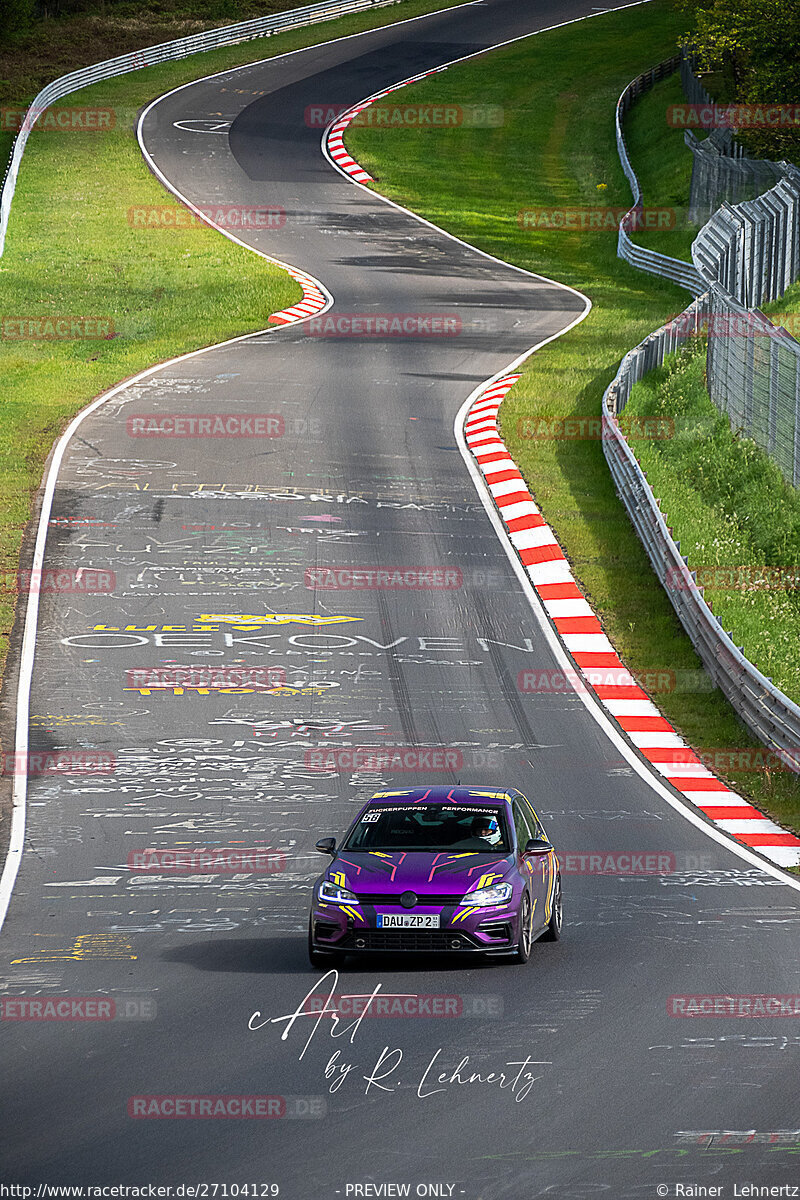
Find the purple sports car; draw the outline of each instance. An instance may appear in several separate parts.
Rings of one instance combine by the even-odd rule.
[[[331,855],[333,861],[314,886],[309,926],[309,956],[313,966],[332,966],[347,953],[359,954],[366,951],[469,952],[511,956],[518,962],[527,962],[535,939],[559,940],[562,922],[561,881],[558,859],[532,806],[519,791],[442,786],[377,793],[362,807],[339,847],[331,836],[317,842],[317,850]]]

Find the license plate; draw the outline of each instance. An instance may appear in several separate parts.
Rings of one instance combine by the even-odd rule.
[[[438,929],[440,925],[440,914],[387,914],[377,913],[377,928],[415,928]]]

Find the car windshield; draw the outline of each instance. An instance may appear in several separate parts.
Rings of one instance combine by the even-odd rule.
[[[489,808],[479,805],[457,805],[449,804],[420,804],[396,806],[378,805],[367,809],[356,823],[343,848],[354,851],[478,852],[509,853],[509,843],[504,812],[499,808]]]

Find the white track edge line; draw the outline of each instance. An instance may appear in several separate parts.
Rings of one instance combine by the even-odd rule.
[[[29,744],[29,725],[28,720],[39,611],[39,594],[31,590],[26,603],[15,711],[15,752],[12,792],[11,825],[8,850],[0,879],[0,931],[4,925],[23,854],[26,824],[27,774],[17,770],[19,763],[24,764]],[[69,442],[83,420],[113,397],[152,374],[180,362],[217,349],[287,328],[287,324],[274,324],[263,329],[242,335],[174,357],[145,369],[96,398],[72,420],[57,443],[46,474],[32,562],[32,572],[42,569],[48,525],[59,470]],[[136,137],[149,168],[165,187],[201,219],[203,223],[221,233],[234,243],[286,271],[293,278],[296,271],[306,276],[320,291],[325,300],[324,306],[310,316],[288,323],[293,327],[322,314],[333,305],[333,297],[324,284],[309,273],[289,265],[248,244],[212,221],[173,186],[156,165],[142,141],[142,123],[150,110],[163,96],[152,101],[141,114],[136,129]]]
[[[474,389],[457,414],[454,425],[456,441],[479,496],[524,591],[536,619],[567,678],[574,669],[511,542],[493,498],[474,458],[466,443],[464,428],[472,404],[496,381],[511,372],[537,350],[567,333],[586,317],[592,306],[589,298],[570,286],[500,259],[468,243],[378,192],[355,181],[335,163],[328,153],[326,142],[333,123],[323,134],[321,149],[331,166],[354,186],[484,257],[516,270],[530,277],[541,279],[580,297],[586,304],[585,311],[559,332],[537,343]],[[758,867],[781,882],[800,892],[800,881],[726,834],[672,794],[648,764],[635,753],[601,705],[585,691],[573,688],[598,725],[648,786],[691,824],[750,864]],[[560,23],[484,49],[442,65],[441,70],[537,35],[622,9],[639,6],[649,0],[635,0],[632,4]],[[340,120],[361,105],[371,102],[372,96],[366,101],[360,101],[336,120]],[[383,90],[373,94],[376,99],[387,93]],[[423,77],[411,76],[409,82]]]
[[[407,24],[437,16],[474,4],[478,0],[466,0],[465,3],[452,5],[413,17],[407,17],[368,29],[319,42],[313,42],[306,46],[237,65],[198,78],[177,86],[162,94],[149,104],[146,111],[161,101],[193,85],[222,77],[226,75],[265,65],[267,63],[362,37]],[[361,10],[344,16],[357,16],[372,10]],[[184,59],[171,61],[179,62],[186,61],[195,55],[189,55]],[[310,26],[301,26],[286,32],[293,32]],[[230,47],[213,47],[212,50],[228,48]],[[650,0],[636,0],[640,4]],[[154,63],[150,66],[159,66],[164,64]],[[198,51],[194,53],[207,53],[210,51]],[[96,84],[89,84],[84,87],[92,87]],[[343,19],[338,17],[331,19]]]
[[[491,261],[498,262],[529,277],[540,279],[574,293],[584,299],[583,294],[569,286],[501,259],[468,243],[387,197],[357,181],[337,164],[328,151],[327,141],[335,125],[342,120],[350,121],[356,113],[394,90],[475,58],[515,44],[521,41],[574,24],[646,4],[651,0],[631,0],[631,2],[600,12],[591,13],[530,32],[444,63],[433,69],[408,77],[357,102],[330,122],[323,133],[321,141],[322,152],[332,168],[355,186],[397,210],[407,214],[419,222]],[[470,0],[464,7],[476,4],[480,0]]]
[[[29,743],[28,715],[36,642],[39,604],[38,592],[30,591],[27,599],[17,687],[15,743],[15,769],[13,777],[11,827],[8,852],[0,881],[0,931],[6,917],[24,846],[27,788],[27,774],[16,770],[18,763],[23,762]],[[274,326],[235,337],[169,359],[145,369],[102,394],[75,416],[56,444],[45,478],[32,563],[32,573],[42,569],[48,525],[59,470],[69,442],[83,421],[107,401],[158,371],[200,355],[266,334],[276,333],[287,326]]]
[[[158,96],[145,107],[137,123],[136,137],[146,162],[165,188],[178,198],[206,224],[221,233],[235,243],[290,273],[297,270],[248,244],[214,223],[171,184],[156,165],[142,141],[142,124],[151,109],[163,100],[193,85],[297,54],[376,33],[384,29],[409,23],[468,5],[452,6],[337,38],[329,39],[248,63],[240,64],[182,84]],[[34,550],[32,569],[43,562],[47,528],[59,468],[69,441],[84,418],[120,391],[156,371],[208,351],[286,328],[287,324],[276,324],[264,329],[236,337],[165,361],[145,370],[100,396],[75,417],[57,443],[44,480],[44,490]],[[29,592],[26,608],[15,709],[15,768],[20,760],[16,755],[27,752],[29,741],[28,716],[38,618],[38,595]],[[12,792],[11,826],[7,853],[0,881],[0,932],[6,918],[23,853],[26,822],[27,776],[15,771]],[[335,300],[323,283],[304,271],[326,298],[326,304],[314,316],[318,316],[327,311]],[[24,730],[20,725],[20,715],[24,716]]]
[[[146,162],[165,188],[178,198],[206,224],[221,233],[235,243],[289,272],[298,270],[249,245],[212,221],[173,186],[156,165],[142,141],[142,124],[151,109],[163,100],[195,84],[318,48],[368,35],[393,26],[406,24],[456,8],[470,6],[465,3],[358,32],[235,66],[182,84],[157,97],[146,106],[137,122],[136,137]],[[45,477],[44,490],[34,550],[32,570],[43,562],[47,528],[58,471],[68,443],[80,423],[99,406],[122,390],[155,371],[214,349],[285,328],[286,324],[275,325],[170,359],[145,370],[99,397],[73,419],[58,442]],[[38,595],[29,592],[25,616],[15,710],[15,768],[20,761],[18,754],[26,754],[29,742],[28,716],[38,618]],[[23,854],[26,822],[27,776],[17,773],[15,769],[12,793],[11,825],[8,850],[0,879],[0,932],[4,924]],[[333,296],[321,282],[308,274],[328,302],[314,316],[322,315],[333,303]]]
[[[474,390],[464,403],[455,418],[454,431],[459,449],[477,492],[525,594],[535,618],[557,662],[574,691],[603,732],[645,783],[680,815],[705,834],[750,864],[756,866],[800,893],[800,882],[774,864],[752,852],[741,843],[728,836],[671,793],[651,769],[628,744],[612,719],[587,689],[574,686],[575,667],[568,657],[557,633],[548,618],[538,595],[509,538],[501,517],[478,466],[467,445],[463,432],[463,424],[471,406],[486,385],[512,371],[540,348],[566,333],[584,318],[585,313],[562,331],[536,344]]]
[[[592,302],[575,288],[504,261],[473,246],[360,183],[339,169],[327,151],[325,130],[321,149],[332,167],[353,185],[480,255],[534,278],[542,279],[582,298],[587,306],[583,313],[558,333],[538,343],[475,389],[457,414],[454,429],[457,443],[479,496],[557,661],[568,668],[572,668],[521,562],[508,539],[498,511],[464,439],[463,426],[470,407],[483,389],[527,359],[534,351],[568,332],[588,315]],[[603,711],[585,693],[575,690],[595,720],[649,786],[687,820],[749,862],[800,892],[800,883],[710,825],[669,793],[621,738]],[[158,370],[219,348],[285,327],[273,326],[167,360],[143,371],[98,398],[73,419],[58,442],[47,473],[35,545],[32,569],[41,568],[57,473],[71,437],[83,420],[114,395]],[[142,113],[137,124],[136,136],[147,163],[163,185],[206,223],[233,242],[288,271],[297,270],[251,246],[215,224],[169,183],[143,145],[141,134],[143,120],[157,103],[192,85],[292,55],[408,23],[475,3],[470,2],[320,43],[230,68],[180,85],[153,100]],[[17,693],[15,755],[27,753],[29,703],[38,616],[38,594],[31,592],[27,601]],[[12,822],[8,851],[0,882],[0,931],[5,921],[24,848],[27,784],[27,775],[15,773],[12,797]],[[531,37],[608,13],[591,14],[541,29],[442,65],[442,69]],[[333,296],[320,281],[309,275],[328,301],[316,316],[323,314],[333,303]],[[609,12],[638,6],[650,0],[636,0]],[[20,713],[24,713],[24,729],[20,728]]]
[[[463,428],[472,403],[498,379],[511,372],[537,350],[567,333],[587,316],[592,306],[591,300],[578,290],[551,278],[507,262],[466,242],[410,210],[360,183],[336,164],[327,151],[327,139],[335,123],[357,108],[372,102],[370,98],[357,102],[332,122],[322,134],[321,149],[332,168],[353,186],[485,258],[526,275],[552,284],[579,297],[586,305],[585,311],[562,330],[537,343],[477,387],[457,414],[455,430],[457,443],[484,506],[529,600],[537,622],[544,631],[551,648],[557,648],[556,658],[560,665],[570,671],[573,667],[509,538],[491,494],[465,441]],[[799,892],[800,882],[764,858],[752,853],[749,849],[702,818],[696,811],[680,801],[665,787],[658,776],[631,748],[618,732],[615,723],[596,701],[586,693],[576,689],[578,695],[600,727],[647,784],[678,812],[712,839],[732,850],[746,861],[763,869]],[[607,14],[603,12],[572,19],[501,43],[441,65],[437,70],[441,70],[534,36]],[[177,88],[152,102],[142,114],[136,136],[147,113],[156,103],[182,88]],[[611,12],[640,6],[650,0],[634,0]],[[373,94],[377,98],[386,94],[386,88]],[[167,183],[174,194],[181,195]],[[0,928],[2,924],[2,909],[0,909]],[[328,44],[345,39],[332,39]]]

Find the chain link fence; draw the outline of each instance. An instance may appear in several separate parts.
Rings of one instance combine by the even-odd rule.
[[[773,459],[792,486],[800,486],[800,346],[784,326],[771,323],[758,309],[759,305],[779,299],[790,285],[800,277],[800,170],[783,162],[784,179],[762,197],[736,206],[723,205],[700,232],[691,247],[695,266],[709,285],[709,310],[707,328],[707,386],[715,406],[728,414],[733,428],[746,434]]]
[[[800,345],[783,326],[772,324],[757,307],[778,299],[800,276],[800,170],[791,163],[768,164],[781,178],[766,194],[734,206],[725,202],[700,231],[692,244],[693,266],[635,244],[621,221],[618,237],[618,255],[633,266],[676,282],[696,296],[707,293],[704,331],[707,335],[707,378],[709,393],[716,406],[728,414],[733,428],[753,439],[776,463],[790,484],[800,487]],[[676,56],[633,80],[620,95],[616,112],[617,145],[622,166],[635,198],[631,215],[641,208],[641,191],[624,143],[623,116],[638,97],[680,66],[682,80],[693,79],[685,57]],[[711,102],[698,80],[694,89],[689,85],[690,99],[698,94]]]
[[[604,454],[617,489],[655,571],[704,666],[751,732],[768,746],[781,750],[789,768],[800,774],[800,707],[780,690],[749,661],[711,611],[668,526],[644,474],[618,424],[634,384],[694,335],[707,335],[707,382],[715,406],[728,413],[733,428],[743,431],[775,459],[787,480],[800,485],[800,346],[785,329],[770,322],[756,306],[778,298],[800,275],[800,171],[784,162],[781,181],[763,196],[740,205],[723,205],[700,232],[691,249],[700,289],[690,280],[683,284],[697,295],[685,312],[652,334],[625,355],[602,400]],[[617,106],[617,141],[623,168],[631,183],[635,203],[640,203],[640,189],[625,149],[621,125],[626,89]],[[668,260],[668,271],[659,270],[658,260],[652,256],[646,269],[679,282],[679,260]],[[620,229],[619,254],[628,261],[633,261]],[[641,94],[644,76],[633,82],[635,95]]]
[[[800,774],[800,707],[786,695],[748,659],[720,623],[704,599],[703,592],[680,549],[643,472],[618,422],[635,384],[691,338],[702,334],[704,329],[721,311],[728,320],[732,307],[715,286],[693,301],[681,316],[666,324],[625,355],[602,400],[603,451],[618,493],[644,547],[656,575],[666,592],[706,671],[753,734],[768,746],[779,749],[788,768]],[[764,317],[739,307],[740,318],[770,327]]]
[[[696,72],[696,62],[690,47],[684,47],[680,59],[680,74],[683,93],[694,111],[685,118],[702,118],[710,133],[701,141],[691,129],[685,130],[684,139],[693,156],[688,218],[692,224],[702,225],[723,202],[734,204],[753,198],[774,185],[782,177],[778,163],[749,158],[729,127],[714,128],[715,123],[722,118],[724,107],[716,104],[704,87]]]
[[[778,163],[782,177],[776,185],[759,198],[736,205],[723,204],[698,234],[692,246],[693,262],[705,280],[717,282],[740,304],[750,308],[778,299],[797,278],[800,271],[800,170],[789,162]]]
[[[715,129],[701,142],[691,129],[685,132],[684,139],[693,156],[693,162],[688,216],[692,224],[699,225],[706,221],[721,203],[738,203],[757,196],[773,186],[781,177],[781,165],[767,160],[753,159],[743,154],[729,129]]]
[[[706,380],[709,393],[716,407],[728,414],[733,429],[744,432],[772,458],[786,479],[795,486],[800,485],[800,345],[784,328],[773,324],[757,310],[751,310],[735,303],[719,285],[713,284],[709,291]]]

